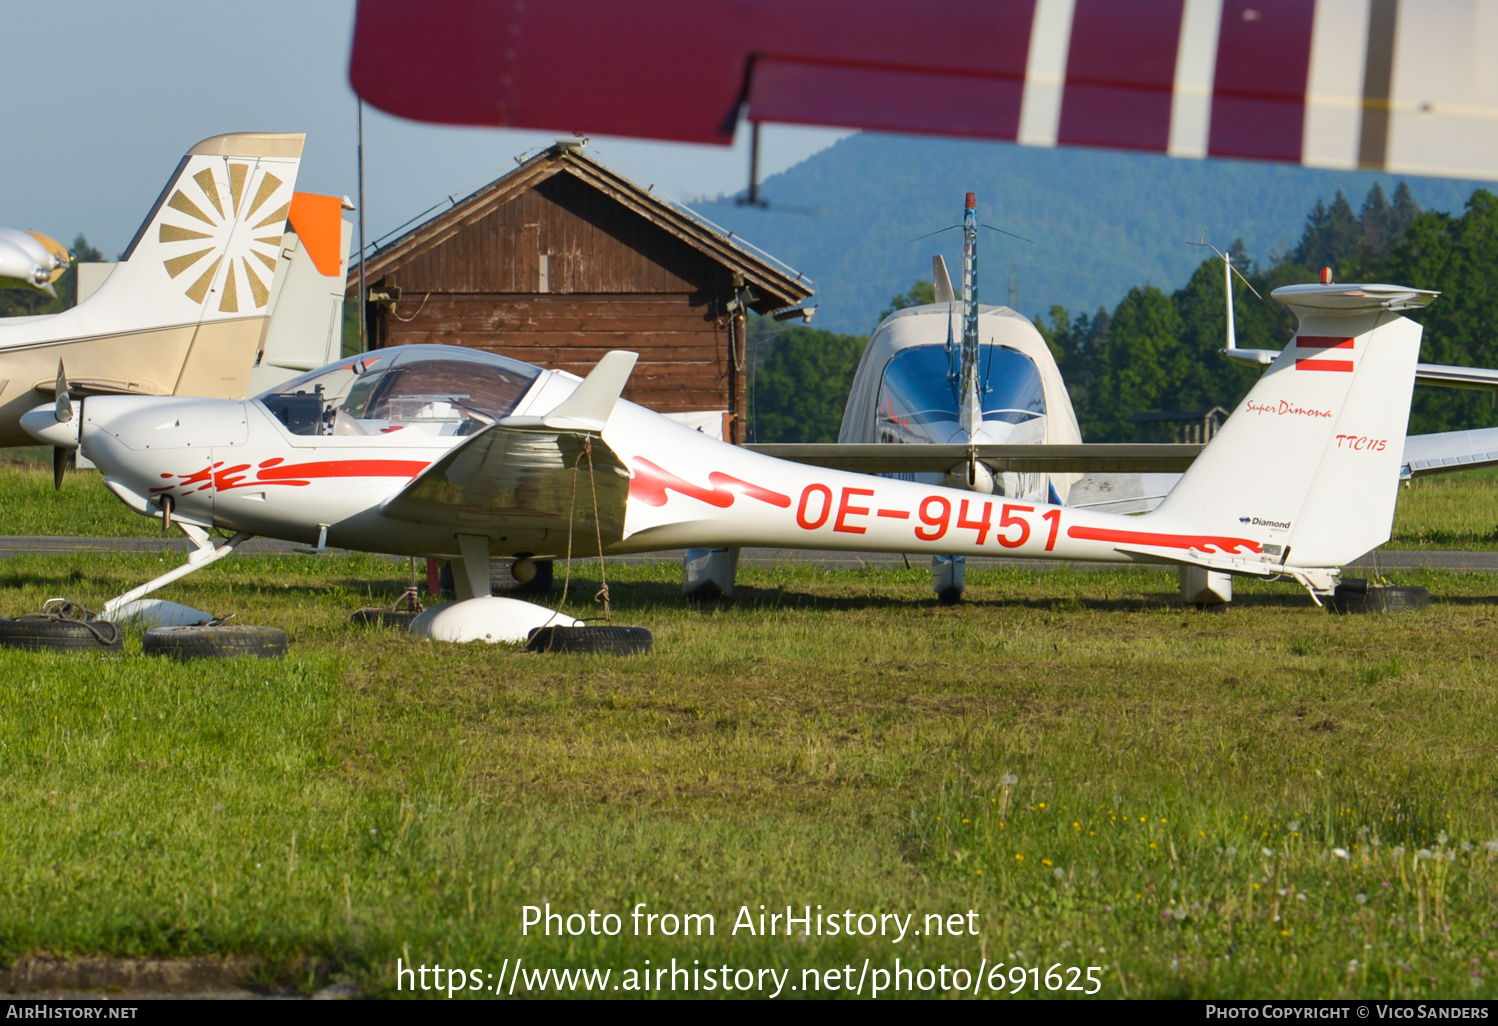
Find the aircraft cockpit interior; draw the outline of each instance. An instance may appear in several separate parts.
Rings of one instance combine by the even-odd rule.
[[[256,397],[292,434],[314,436],[390,436],[410,431],[436,436],[463,436],[473,434],[512,413],[542,371],[524,363],[481,351],[434,345],[409,345],[358,355],[298,377]]]

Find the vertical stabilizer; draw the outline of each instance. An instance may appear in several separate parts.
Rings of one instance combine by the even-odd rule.
[[[1292,567],[1341,567],[1389,538],[1422,327],[1396,311],[1426,305],[1437,293],[1391,286],[1306,285],[1281,288],[1273,294],[1300,316],[1298,331],[1149,521],[1256,539],[1266,552]]]
[[[270,317],[247,393],[254,396],[302,373],[337,360],[341,353],[343,308],[352,225],[343,219],[340,199],[297,192],[293,202],[276,272],[271,285]]]
[[[949,274],[943,257],[939,254],[933,256],[933,280],[934,302],[939,303],[950,303],[955,301],[955,294]]]

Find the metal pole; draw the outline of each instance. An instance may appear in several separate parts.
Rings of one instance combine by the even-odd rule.
[[[741,201],[741,205],[756,206],[760,205],[758,194],[758,178],[760,135],[760,123],[756,121],[751,121],[751,130],[749,172],[749,183],[747,197]]]
[[[357,151],[358,173],[358,221],[360,246],[359,251],[359,283],[358,306],[360,352],[368,352],[367,323],[367,287],[365,275],[366,244],[365,239],[365,187],[364,164],[363,107],[362,96],[358,101],[358,136]]]

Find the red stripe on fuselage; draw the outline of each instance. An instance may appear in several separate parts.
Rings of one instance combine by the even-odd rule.
[[[421,473],[428,465],[425,461],[403,460],[346,460],[313,463],[282,465],[259,470],[255,483],[306,483],[313,479],[357,477],[400,477],[411,479]]]
[[[1080,540],[1092,540],[1154,546],[1198,551],[1208,554],[1219,552],[1237,554],[1244,548],[1253,553],[1262,552],[1260,543],[1249,539],[1220,536],[1194,535],[1180,535],[1078,526],[1068,527],[1068,537]]]
[[[185,490],[194,485],[200,485],[199,492],[212,488],[218,492],[269,485],[301,487],[319,479],[363,477],[390,477],[412,479],[428,466],[427,462],[404,460],[349,460],[285,465],[280,458],[262,462],[252,478],[244,476],[251,468],[249,464],[224,465],[226,461],[221,461],[190,474],[176,475],[179,479],[175,484],[151,489],[152,493],[168,492],[178,488]]]
[[[737,492],[779,508],[789,508],[792,502],[789,496],[719,472],[709,472],[708,479],[712,487],[706,488],[683,479],[647,460],[638,456],[633,459],[635,474],[630,483],[629,496],[651,506],[664,506],[668,498],[667,491],[674,491],[718,508],[726,508],[733,505]]]
[[[1354,349],[1354,338],[1331,336],[1298,336],[1294,339],[1296,347],[1314,349]]]

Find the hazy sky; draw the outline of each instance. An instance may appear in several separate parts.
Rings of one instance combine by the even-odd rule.
[[[211,0],[58,0],[52,3],[6,4],[4,144],[0,146],[0,226],[41,230],[69,243],[80,230],[111,259],[128,243],[183,153],[200,139],[236,131],[304,131],[307,137],[298,190],[356,197],[356,99],[346,80],[354,0],[256,0],[232,5]],[[365,108],[366,216],[370,241],[453,193],[460,196],[514,165],[514,156],[555,139],[555,133],[437,127],[408,122]],[[734,149],[598,138],[589,149],[632,177],[680,199],[736,192],[747,182],[747,140],[743,131]],[[761,177],[791,166],[848,133],[840,131],[769,126],[762,136]]]

